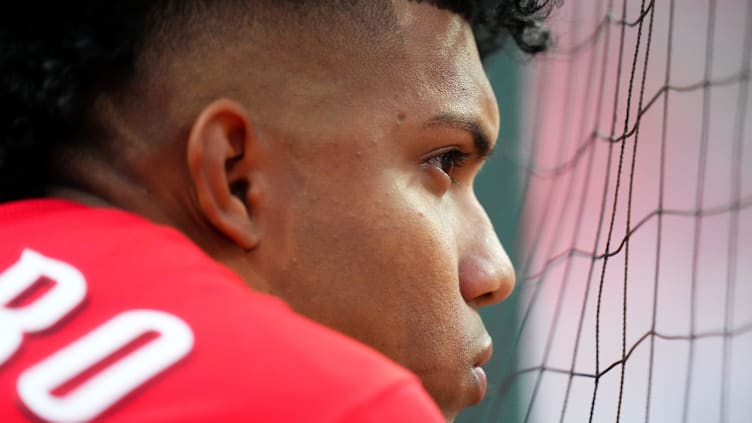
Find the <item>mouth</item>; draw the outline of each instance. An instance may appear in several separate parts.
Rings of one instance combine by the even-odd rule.
[[[474,404],[480,403],[485,396],[487,389],[488,382],[487,380],[487,376],[482,366],[486,364],[490,360],[493,351],[491,338],[487,336],[477,354],[476,353],[475,362],[472,368],[472,372],[475,383],[476,391],[476,395],[474,398]]]

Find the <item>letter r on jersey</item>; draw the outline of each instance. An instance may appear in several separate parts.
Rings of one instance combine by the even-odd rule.
[[[66,263],[46,257],[30,249],[25,249],[18,261],[0,275],[0,365],[6,362],[18,349],[23,339],[23,334],[38,332],[52,327],[82,302],[86,295],[86,282],[84,276],[74,267]],[[22,307],[10,308],[9,304],[35,285],[43,276],[55,282],[50,290]]]

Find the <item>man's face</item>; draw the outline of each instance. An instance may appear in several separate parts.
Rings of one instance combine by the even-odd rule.
[[[488,358],[491,342],[476,309],[501,300],[509,294],[514,283],[512,267],[474,193],[473,181],[498,131],[498,109],[476,52],[472,31],[460,16],[426,5],[408,3],[397,10],[405,37],[398,50],[369,53],[375,67],[364,63],[331,70],[329,81],[315,89],[300,88],[302,99],[290,100],[291,116],[280,128],[262,127],[261,131],[268,137],[274,193],[269,205],[267,233],[258,248],[258,273],[268,281],[273,294],[281,297],[299,312],[367,343],[418,374],[426,387],[449,417],[482,398],[486,380],[478,369]]]

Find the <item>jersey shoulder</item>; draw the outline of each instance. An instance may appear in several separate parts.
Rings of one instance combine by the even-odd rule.
[[[440,421],[439,413],[414,376],[371,349],[340,334],[297,315],[277,299],[250,291],[232,272],[210,259],[179,232],[147,222],[130,214],[50,200],[39,200],[0,208],[0,251],[0,300],[5,299],[6,308],[0,311],[0,332],[17,333],[18,345],[0,345],[0,415],[15,415],[21,421],[30,416],[54,420],[154,421]]]

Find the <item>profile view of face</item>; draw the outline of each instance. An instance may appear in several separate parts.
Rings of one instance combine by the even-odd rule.
[[[460,15],[431,4],[405,0],[374,2],[363,0],[356,5],[311,2],[309,8],[290,3],[249,4],[255,14],[246,20],[235,2],[214,3],[213,13],[164,29],[146,45],[135,74],[122,88],[99,95],[90,111],[91,127],[106,128],[110,142],[91,145],[92,154],[72,146],[63,165],[69,190],[57,189],[56,196],[121,208],[180,229],[209,254],[238,273],[251,288],[282,298],[297,312],[361,341],[416,373],[449,420],[483,398],[487,382],[481,366],[490,358],[492,343],[477,310],[507,298],[514,285],[513,268],[473,190],[473,181],[493,147],[500,127],[497,104],[482,66],[470,24]]]
[[[483,51],[490,51],[509,34],[526,53],[542,50],[547,37],[535,38],[539,16],[549,2],[533,0],[476,1],[432,0],[262,0],[246,1],[132,0],[120,2],[73,2],[38,14],[34,2],[0,24],[0,60],[0,95],[0,120],[0,156],[0,202],[41,197],[64,199],[89,206],[116,209],[177,230],[176,238],[201,248],[200,258],[212,266],[211,259],[231,269],[253,291],[278,297],[298,313],[366,344],[416,374],[449,421],[484,397],[487,381],[482,367],[492,355],[492,343],[478,310],[506,299],[514,287],[514,269],[475,193],[473,183],[495,145],[501,123],[497,103],[481,62],[473,27],[484,36]],[[289,327],[265,316],[264,324],[290,338]],[[228,283],[238,282],[232,273],[224,272]],[[176,277],[166,268],[164,278]]]
[[[348,60],[309,64],[305,74],[290,81],[286,90],[296,93],[287,104],[284,116],[258,130],[271,141],[264,145],[270,158],[266,170],[275,183],[274,195],[264,207],[270,211],[264,237],[255,252],[256,274],[266,280],[270,292],[286,300],[296,311],[367,343],[416,373],[449,418],[483,398],[486,381],[479,367],[490,357],[491,341],[479,316],[478,308],[496,303],[510,294],[514,284],[513,268],[473,190],[473,181],[496,139],[500,123],[496,101],[480,61],[471,28],[462,17],[430,5],[401,1],[396,11],[402,38],[387,48],[362,51]]]

